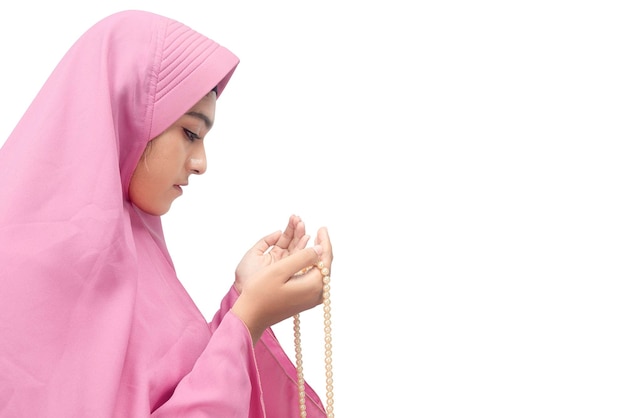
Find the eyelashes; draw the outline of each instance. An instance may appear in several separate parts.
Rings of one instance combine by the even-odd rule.
[[[183,130],[188,139],[192,142],[196,141],[197,140],[201,138],[198,135],[191,131],[187,129],[183,128]]]

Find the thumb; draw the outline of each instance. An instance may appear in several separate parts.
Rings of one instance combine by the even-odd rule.
[[[317,262],[322,252],[322,246],[318,244],[312,247],[302,249],[278,261],[271,266],[274,270],[274,274],[284,277],[287,281],[294,275],[307,267],[311,266]]]
[[[278,230],[262,238],[254,245],[252,249],[256,252],[262,254],[266,251],[272,246],[276,244],[282,233],[280,230]]]

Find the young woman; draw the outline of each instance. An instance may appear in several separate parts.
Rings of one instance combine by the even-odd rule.
[[[236,270],[234,283],[211,322],[205,320],[177,278],[165,242],[160,219],[187,184],[190,175],[204,173],[206,166],[203,141],[214,123],[216,103],[240,61],[229,50],[176,21],[143,11],[124,11],[105,18],[88,30],[63,57],[0,151],[0,347],[0,417],[298,417],[297,373],[269,327],[322,302],[322,274],[319,268],[306,269],[320,261],[329,269],[334,257],[326,228],[319,229],[313,246],[308,248],[303,221],[292,215],[285,230],[264,236],[243,258]],[[306,409],[309,417],[326,416],[320,398],[306,385]]]

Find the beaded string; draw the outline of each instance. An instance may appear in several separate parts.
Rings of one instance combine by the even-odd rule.
[[[325,347],[326,393],[326,410],[327,418],[334,418],[334,405],[333,382],[332,359],[331,311],[330,302],[330,277],[328,268],[325,267],[321,260],[315,266],[320,269],[323,277],[323,296]],[[293,316],[293,323],[297,376],[299,409],[301,418],[306,418],[305,386],[304,382],[300,326],[300,317],[298,313]]]

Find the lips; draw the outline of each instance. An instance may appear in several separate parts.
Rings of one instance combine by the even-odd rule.
[[[183,192],[182,187],[188,185],[188,182],[186,181],[182,183],[174,184],[174,186],[172,186],[180,192],[181,195]]]

